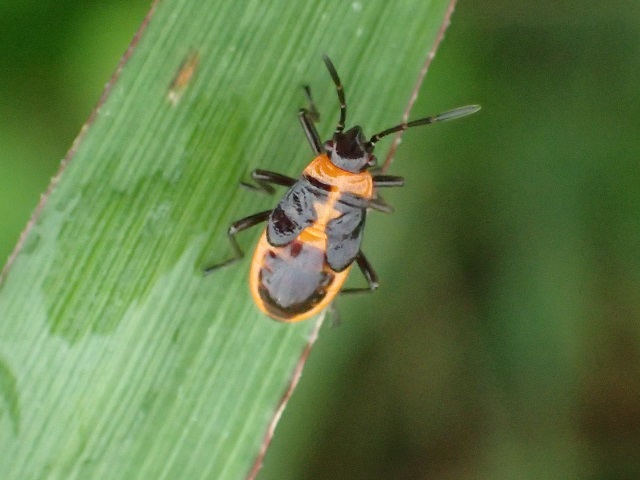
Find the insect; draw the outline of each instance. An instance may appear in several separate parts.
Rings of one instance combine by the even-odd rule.
[[[205,269],[206,274],[242,259],[244,254],[236,238],[237,233],[264,222],[268,222],[255,250],[251,266],[249,284],[254,301],[263,312],[276,320],[284,322],[296,322],[310,317],[327,307],[338,293],[370,292],[378,288],[378,276],[361,249],[365,221],[368,209],[389,213],[393,210],[376,194],[379,188],[404,186],[404,179],[398,176],[386,175],[368,170],[377,164],[373,152],[376,144],[382,137],[409,128],[467,116],[479,110],[480,106],[470,105],[395,126],[382,131],[367,139],[359,125],[345,130],[347,108],[343,86],[336,70],[329,57],[323,54],[323,60],[335,85],[340,107],[340,117],[332,137],[323,143],[314,125],[320,118],[308,86],[303,87],[309,106],[299,110],[298,117],[315,157],[297,180],[275,172],[257,169],[252,172],[253,184],[244,186],[271,194],[275,192],[273,185],[286,186],[288,190],[275,208],[257,213],[232,223],[227,231],[234,255],[231,259]],[[341,289],[355,261],[367,281],[367,287]]]

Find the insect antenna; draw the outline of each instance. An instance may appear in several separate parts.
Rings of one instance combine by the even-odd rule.
[[[337,72],[333,64],[327,55],[323,54],[322,58],[327,68],[336,87],[338,97],[340,104],[340,118],[335,130],[335,133],[339,133],[343,131],[345,126],[346,118],[346,103],[344,91],[341,81]]]
[[[443,121],[448,121],[470,115],[478,111],[481,107],[478,105],[470,105],[461,107],[436,115],[400,124],[382,131],[372,136],[370,140],[367,143],[367,147],[372,149],[379,140],[383,137],[396,132],[405,130],[416,126],[427,125]]]

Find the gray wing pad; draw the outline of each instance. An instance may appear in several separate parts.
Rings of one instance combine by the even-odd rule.
[[[334,208],[341,212],[341,215],[328,223],[326,231],[327,235],[327,262],[334,271],[339,272],[348,267],[354,260],[360,249],[366,217],[366,209],[359,208],[337,202]]]
[[[267,239],[272,246],[284,246],[296,239],[303,229],[311,225],[317,218],[314,206],[315,195],[310,191],[300,181],[289,189],[270,216],[267,228]]]

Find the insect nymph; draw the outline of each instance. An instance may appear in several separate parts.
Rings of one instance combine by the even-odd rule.
[[[340,117],[332,137],[325,142],[321,141],[315,126],[319,116],[312,99],[309,87],[304,87],[310,108],[300,110],[298,116],[307,139],[316,156],[297,179],[266,170],[256,170],[251,173],[257,185],[245,185],[274,194],[273,185],[290,187],[275,208],[257,213],[232,223],[228,230],[228,237],[234,252],[234,257],[222,263],[206,268],[207,273],[241,259],[244,255],[236,239],[237,233],[266,221],[267,225],[255,250],[250,270],[250,286],[252,295],[258,307],[267,315],[281,322],[294,322],[306,319],[327,307],[338,293],[373,291],[378,287],[378,277],[361,249],[366,214],[371,209],[389,213],[393,210],[376,195],[379,188],[403,186],[403,177],[372,173],[369,169],[377,164],[373,149],[380,138],[411,127],[459,118],[476,112],[481,107],[473,105],[398,125],[380,132],[367,139],[359,125],[345,130],[346,106],[344,90],[336,70],[329,58],[324,54],[323,60],[335,85],[340,105]],[[341,289],[354,262],[358,265],[368,283],[368,287]]]

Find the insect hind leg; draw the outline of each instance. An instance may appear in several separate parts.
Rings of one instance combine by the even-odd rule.
[[[348,288],[340,290],[340,294],[370,293],[376,290],[379,286],[378,277],[375,271],[361,250],[356,255],[355,259],[369,286],[365,287]]]
[[[268,210],[257,213],[234,222],[230,225],[227,234],[230,243],[234,253],[233,257],[220,263],[205,268],[204,274],[207,275],[218,269],[232,264],[240,260],[244,257],[244,253],[237,241],[236,236],[239,232],[243,231],[267,220],[272,211],[273,210]]]

